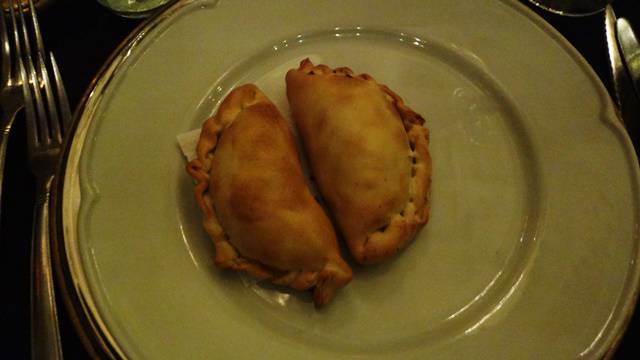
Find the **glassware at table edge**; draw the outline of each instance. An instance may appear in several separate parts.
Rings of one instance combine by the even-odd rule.
[[[100,4],[109,9],[118,15],[129,18],[143,18],[149,16],[163,7],[166,6],[175,1],[176,0],[97,0]]]
[[[38,10],[41,10],[46,8],[54,2],[53,0],[33,0],[33,2],[35,6]],[[9,0],[2,0],[1,3],[2,7],[7,11],[8,11],[9,5]],[[23,1],[15,0],[14,1],[16,4],[19,3],[22,5],[28,4],[27,0],[21,0]]]
[[[586,16],[601,12],[609,4],[613,2],[613,0],[529,0],[529,2],[544,10],[563,16],[574,16],[572,17]]]

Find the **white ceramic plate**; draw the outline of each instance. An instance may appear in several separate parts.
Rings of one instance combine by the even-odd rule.
[[[443,0],[378,2],[360,1],[297,2],[293,1],[181,1],[150,22],[106,67],[82,105],[73,142],[69,145],[61,186],[58,218],[62,264],[69,298],[108,353],[115,356],[156,359],[197,358],[506,358],[599,358],[611,348],[622,331],[638,290],[638,162],[605,90],[583,59],[541,19],[516,2],[488,0],[460,1]],[[430,131],[433,162],[432,218],[413,244],[396,259],[375,267],[354,266],[355,278],[326,309],[315,310],[308,295],[256,284],[213,267],[213,247],[202,228],[175,135],[198,127],[234,85],[256,81],[288,117],[283,74],[305,56],[332,66],[344,66],[370,74],[399,93],[412,108],[425,116]]]

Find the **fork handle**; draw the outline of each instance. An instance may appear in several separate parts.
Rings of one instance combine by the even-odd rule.
[[[51,261],[49,223],[49,202],[50,192],[53,176],[50,176],[42,180],[38,179],[33,231],[31,267],[32,271],[31,284],[31,341],[32,359],[36,360],[45,359],[62,359],[62,352],[53,280],[53,273]]]

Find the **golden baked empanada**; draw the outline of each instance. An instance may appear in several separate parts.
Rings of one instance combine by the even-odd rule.
[[[408,244],[429,218],[429,195],[431,180],[431,161],[428,149],[429,134],[422,117],[407,107],[399,96],[367,74],[356,75],[348,68],[332,69],[325,65],[316,66],[306,58],[297,69],[291,69],[286,76],[287,94],[293,117],[301,135],[309,162],[319,188],[342,233],[353,256],[359,263],[374,263],[390,257]]]
[[[224,99],[216,115],[205,121],[197,147],[197,158],[188,164],[187,171],[196,181],[195,196],[204,216],[204,227],[215,243],[215,264],[220,267],[243,271],[259,279],[268,279],[274,283],[302,290],[314,287],[313,301],[318,305],[326,304],[338,289],[346,285],[352,278],[352,270],[341,258],[332,224],[306,186],[292,133],[274,104],[254,85],[248,84],[236,88]]]

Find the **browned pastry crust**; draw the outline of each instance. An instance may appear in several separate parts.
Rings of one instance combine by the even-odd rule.
[[[352,277],[352,270],[341,258],[332,224],[306,186],[292,133],[277,109],[255,85],[248,84],[236,88],[225,98],[216,115],[204,122],[197,149],[197,158],[188,164],[187,171],[196,180],[195,197],[203,213],[204,227],[213,240],[216,248],[215,263],[219,267],[243,271],[259,279],[267,279],[274,283],[302,290],[314,287],[314,302],[320,306],[331,300],[337,290],[349,283]]]
[[[320,190],[341,231],[354,258],[361,263],[374,263],[390,257],[406,246],[428,220],[431,177],[431,159],[428,151],[429,133],[421,116],[407,107],[398,95],[366,74],[354,75],[351,69],[345,67],[332,69],[325,65],[316,66],[308,59],[304,59],[298,69],[291,69],[286,75],[287,93],[293,117],[300,132],[309,161]]]

